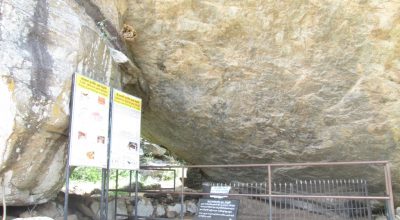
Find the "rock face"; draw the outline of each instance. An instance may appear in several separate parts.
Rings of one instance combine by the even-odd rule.
[[[400,192],[400,20],[400,4],[396,1],[294,1],[199,1],[174,0],[170,1],[130,1],[126,23],[134,27],[137,32],[137,40],[129,43],[136,63],[142,71],[141,80],[148,85],[143,96],[145,103],[143,123],[143,133],[146,137],[167,147],[186,160],[196,164],[266,163],[275,162],[324,161],[387,160],[391,162],[395,191]],[[135,86],[125,84],[126,91],[135,91]],[[357,169],[347,170],[347,174],[353,174]],[[381,177],[373,179],[374,183],[381,182]],[[280,173],[291,174],[287,169]]]
[[[24,205],[44,202],[55,195],[62,186],[65,178],[66,150],[66,142],[68,134],[68,124],[70,87],[72,74],[76,72],[81,73],[108,84],[119,87],[121,75],[118,67],[112,58],[109,48],[121,50],[121,46],[116,39],[109,41],[107,34],[111,35],[111,23],[117,27],[124,10],[123,1],[97,1],[91,5],[89,1],[27,0],[0,1],[0,99],[1,106],[0,123],[0,176],[5,187],[5,195],[8,205]],[[110,18],[102,23],[101,29],[98,23],[101,18]],[[0,190],[0,197],[4,197],[3,190]]]
[[[395,191],[400,192],[400,18],[398,1],[249,1],[179,0],[155,1],[95,0],[0,0],[0,101],[2,108],[0,116],[0,176],[6,188],[5,195],[10,206],[46,202],[63,184],[67,137],[71,75],[77,72],[142,97],[144,101],[143,135],[150,140],[165,146],[189,162],[197,164],[294,162],[306,161],[391,160]],[[239,173],[203,171],[211,177],[246,176]],[[292,176],[297,170],[276,170],[276,175]],[[382,184],[381,177],[371,178],[373,184]],[[129,44],[130,52],[125,48],[123,36]],[[346,170],[347,174],[354,174],[360,170]],[[258,178],[250,172],[244,172],[254,179]],[[125,27],[121,36],[118,31]]]

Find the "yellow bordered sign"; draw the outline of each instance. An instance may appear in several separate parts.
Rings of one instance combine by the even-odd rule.
[[[76,82],[77,86],[91,91],[103,96],[107,98],[109,98],[110,94],[110,87],[107,86],[91,79],[79,74],[77,74],[76,77]]]
[[[141,111],[141,99],[134,97],[120,91],[116,90],[114,90],[113,100],[114,102],[125,106],[129,108],[132,108],[138,111]]]

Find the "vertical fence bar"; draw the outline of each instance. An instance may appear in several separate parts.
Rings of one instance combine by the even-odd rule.
[[[350,179],[348,179],[347,187],[348,191],[349,196],[354,194],[354,180]],[[350,212],[350,210],[353,206],[353,202],[352,200],[348,200],[346,204],[346,210],[347,214],[346,212],[347,216]]]
[[[336,180],[337,181],[333,180],[332,178],[332,186],[331,191],[333,195],[338,195],[337,191],[338,189],[338,181]],[[339,200],[335,199],[334,200],[335,213],[339,216],[340,216],[340,213],[338,209],[338,205],[340,206],[340,204],[338,204],[338,201]],[[336,181],[336,185],[335,184]]]
[[[317,182],[318,181],[314,180],[314,187],[315,185],[314,190],[315,194],[319,195],[318,194],[318,191]],[[319,207],[320,205],[320,201],[318,198],[315,202],[316,206]],[[318,220],[318,216],[316,215],[317,220]],[[319,184],[320,186],[320,182],[319,180]],[[319,214],[318,212],[317,214]]]
[[[343,182],[343,194],[344,196],[348,195],[352,195],[351,193],[351,189],[348,185],[348,180],[344,179]],[[347,207],[348,207],[347,202],[347,200],[344,200],[342,201],[343,205],[343,210],[344,208],[343,212],[345,212]]]
[[[309,205],[309,201],[306,197],[304,200],[303,198],[303,203],[305,206],[305,211],[303,215],[308,219],[310,218]],[[308,193],[308,185],[307,180],[304,180],[304,188],[302,188],[302,193],[303,195],[307,195]]]
[[[283,192],[286,196],[287,193],[287,183],[285,182],[283,186],[284,186],[284,192]],[[286,209],[286,205],[287,201],[286,202],[286,197],[285,197],[283,201],[283,208]],[[286,217],[285,213],[286,213],[284,210],[283,214],[284,212],[284,217]]]
[[[62,219],[67,220],[68,218],[68,212],[69,194],[69,177],[70,173],[69,158],[69,153],[68,153],[66,169],[65,173],[66,173],[65,193],[64,198],[64,218]],[[5,196],[4,194],[3,196]],[[68,150],[69,152],[69,149]]]
[[[357,205],[355,200],[350,200],[349,203],[349,214],[351,214],[353,210]],[[357,186],[357,180],[352,179],[352,186],[351,191],[354,195],[354,191],[355,192],[357,191],[355,190]]]
[[[344,180],[341,179],[337,180],[337,192],[339,196],[344,196],[345,194],[345,189],[343,187],[343,181]],[[344,199],[338,199],[339,208],[338,213],[341,215],[343,215],[346,209],[346,205],[345,204],[346,200]]]
[[[184,198],[184,185],[185,181],[184,178],[185,180],[184,175],[184,166],[180,167],[182,168],[181,174],[182,178],[181,176],[182,181],[180,182],[182,182],[181,193],[181,205],[180,216],[181,220],[183,220],[184,216],[183,210]]]
[[[371,220],[372,218],[372,212],[371,207],[370,200],[367,200],[367,212],[368,220]],[[370,195],[368,194],[367,181],[365,181],[365,196],[366,196]]]
[[[293,209],[293,219],[297,218],[296,217],[294,203],[294,198],[289,198],[289,208],[292,209]],[[289,192],[290,194],[294,194],[294,188],[293,183],[290,183],[289,186]],[[296,182],[297,184],[297,179]]]
[[[118,219],[117,218],[117,205],[118,189],[118,179],[119,171],[117,168],[116,173],[115,187],[114,196],[114,220]]]
[[[383,167],[385,179],[385,194],[386,196],[390,195],[388,193],[389,189],[388,176],[386,166]],[[389,201],[385,201],[385,211],[388,218],[389,213],[388,208],[389,210]]]
[[[364,218],[367,217],[368,217],[368,205],[367,205],[369,201],[370,200],[364,200],[363,203],[363,210],[362,214]],[[362,184],[361,189],[363,197],[364,196],[366,196],[366,180],[362,180]]]
[[[354,211],[353,210],[352,215],[356,217],[357,218],[359,217],[359,213],[362,208],[362,205],[360,200],[355,200],[355,204]],[[360,195],[360,186],[361,182],[360,179],[357,179],[356,182],[357,183],[356,186],[355,191],[356,193],[354,194],[359,195]]]
[[[101,170],[102,176],[101,185],[101,189],[100,206],[100,210],[99,208],[100,214],[100,220],[104,220],[106,219],[105,212],[105,183],[107,169],[103,168]]]
[[[264,197],[264,204],[265,210],[268,210],[267,204],[268,202],[268,198],[266,197]],[[265,180],[264,185],[264,194],[267,195],[267,183]],[[267,219],[268,214],[266,213],[265,214]]]
[[[301,182],[296,180],[296,194],[300,194],[299,191],[299,182]],[[301,215],[300,210],[298,207],[297,210],[294,211],[295,215],[295,220],[297,216],[298,213],[299,217]],[[294,203],[296,202],[296,199],[293,199],[293,209],[296,209],[296,207]],[[301,203],[300,202],[300,200],[298,197],[297,199],[297,204]]]
[[[173,185],[174,193],[176,190],[176,171],[177,170],[173,169],[174,176]]]
[[[355,205],[354,210],[351,214],[357,218],[359,217],[359,211],[362,207],[361,201],[359,200],[355,200]],[[357,179],[356,182],[355,193],[356,195],[360,195],[360,179]]]
[[[253,184],[255,183],[249,183],[250,187],[248,186],[249,191],[250,189],[250,194],[254,195],[253,194],[253,187],[254,189]],[[251,195],[249,199],[252,199]]]
[[[300,180],[300,193],[302,196],[304,192],[303,185],[303,180]],[[303,205],[304,207],[303,199],[299,198],[300,204],[303,203],[302,207]],[[305,212],[301,213],[300,211],[300,215],[304,218]]]
[[[326,184],[325,180],[322,180],[322,184],[324,184],[319,186],[319,191],[321,194],[325,194],[326,190],[325,185],[326,187],[325,182]],[[323,201],[327,204],[328,204],[327,210],[329,213],[331,205],[328,203],[328,199],[323,199],[325,200],[321,200],[321,202]]]
[[[330,188],[331,187],[330,180],[327,180],[326,184],[326,188],[325,193],[328,193],[326,194],[331,195]],[[335,204],[333,198],[330,202],[331,204],[331,208],[332,212],[336,214],[335,211]]]
[[[309,219],[314,219],[314,214],[315,212],[313,206],[314,208],[314,199],[311,199],[311,203],[310,207],[311,205],[311,211],[310,209],[311,213],[311,218]],[[310,191],[311,192],[307,193],[313,195],[313,184],[311,179],[309,182],[309,187]]]
[[[393,192],[391,186],[391,176],[389,163],[386,163],[384,167],[385,173],[386,188],[386,192],[389,197],[388,206],[388,217],[390,220],[394,219],[395,212],[394,211],[394,205]]]
[[[319,187],[318,191],[319,189],[319,194],[324,194],[323,189],[323,185],[325,185],[325,180],[319,180]],[[327,202],[327,199],[320,199],[319,201],[322,205],[324,201],[326,205],[327,204],[327,208],[329,212],[329,204]]]
[[[135,220],[138,220],[138,184],[139,186],[138,176],[139,170],[136,170],[135,175]]]
[[[273,192],[276,192],[276,184],[274,181],[273,186]],[[277,207],[277,202],[275,198],[273,201],[272,201],[274,205],[272,206]],[[274,216],[276,216],[277,213],[275,211],[274,215],[275,214]]]
[[[279,218],[282,219],[282,211],[283,213],[282,204],[282,199],[279,199]],[[282,194],[282,185],[283,184],[279,183],[279,194]]]
[[[271,169],[271,165],[268,164],[268,189],[269,199],[268,197],[269,203],[269,219],[272,220],[272,202],[271,198],[272,194],[272,182],[271,177],[272,179]]]
[[[260,195],[261,193],[261,182],[260,185],[257,185],[260,183],[256,183],[256,191],[257,195]],[[258,198],[257,201],[261,202],[262,197],[261,199],[261,197],[256,197]]]

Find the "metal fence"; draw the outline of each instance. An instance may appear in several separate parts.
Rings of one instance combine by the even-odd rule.
[[[325,198],[326,199],[288,198],[278,198],[271,199],[271,218],[276,219],[365,219],[372,220],[371,207],[368,200],[344,200]],[[367,184],[366,180],[352,179],[346,180],[298,180],[294,182],[272,183],[272,195],[324,195],[328,196],[332,195],[353,196],[368,196]],[[240,211],[250,219],[268,219],[269,200],[262,197],[250,196],[240,198]],[[229,184],[221,183],[206,183],[210,186],[229,186],[232,192],[243,194],[265,195],[268,191],[268,182],[256,183],[249,183],[233,182]],[[251,211],[246,210],[251,205],[258,207],[249,210]]]
[[[197,199],[203,197],[223,194],[210,193],[204,186],[230,186],[229,199],[240,200],[238,219],[243,220],[286,220],[335,219],[339,220],[343,219],[372,220],[371,202],[380,201],[385,207],[385,214],[389,220],[394,219],[394,206],[389,163],[385,161],[367,161],[363,162],[342,162],[320,163],[266,164],[220,165],[171,166],[145,166],[135,173],[135,182],[138,182],[138,173],[151,170],[158,171],[174,172],[174,176],[180,177],[181,183],[185,186],[185,170],[190,169],[219,169],[218,173],[223,169],[248,169],[265,170],[259,175],[265,175],[265,181],[260,182],[252,181],[234,181],[202,182],[203,190],[190,190],[185,187],[176,187],[172,188],[142,189],[136,183],[133,190],[132,184],[125,190],[118,189],[118,182],[115,191],[127,191],[133,194],[137,205],[139,192],[149,195],[171,195],[177,197],[181,208],[178,219],[192,219],[193,217],[184,210],[184,202],[185,198]],[[358,166],[361,172],[367,166],[373,166],[377,174],[381,174],[384,180],[384,190],[384,194],[370,194],[367,180],[359,178],[349,179],[326,179],[322,178],[316,179],[300,179],[292,178],[288,181],[279,181],[278,178],[274,179],[274,171],[283,168],[300,167],[322,169],[327,167],[333,170],[347,169],[351,166]],[[130,219],[169,219],[164,217],[135,216],[131,215]],[[136,204],[134,213],[138,213]],[[181,171],[176,174],[177,169]]]

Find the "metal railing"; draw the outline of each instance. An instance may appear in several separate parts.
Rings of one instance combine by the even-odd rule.
[[[320,219],[324,217],[350,219],[372,219],[371,206],[367,200],[339,200],[327,198],[325,199],[319,199],[281,198],[273,198],[271,204],[273,208],[272,215],[272,219],[297,219],[301,218],[312,219]],[[272,194],[277,195],[325,195],[368,196],[367,182],[365,180],[353,179],[347,180],[297,180],[294,182],[272,183]],[[266,194],[268,191],[267,186],[268,182],[256,183],[251,183],[231,182],[230,184],[220,183],[208,183],[209,186],[229,186],[232,192],[237,192],[241,194]],[[268,208],[268,200],[260,197],[252,197],[251,199],[256,201],[249,202],[247,198],[239,200],[242,207],[248,205],[248,203],[258,206],[258,209],[246,215],[251,215],[261,217],[267,212],[263,211]]]
[[[181,169],[181,178],[182,186],[185,186],[185,170],[195,168],[204,169],[242,169],[247,168],[267,171],[263,182],[245,182],[231,181],[227,183],[221,182],[216,183],[209,182],[210,186],[217,185],[227,185],[231,186],[231,190],[228,195],[230,199],[236,199],[240,200],[239,219],[266,219],[270,220],[287,219],[287,220],[294,219],[298,220],[303,219],[372,219],[371,214],[371,201],[379,201],[384,202],[386,215],[389,220],[394,219],[394,205],[391,181],[390,166],[388,161],[365,161],[361,162],[335,162],[313,163],[295,163],[261,164],[221,165],[200,165],[178,166],[143,166],[136,173],[136,177],[135,182],[137,183],[138,172],[145,170],[172,170]],[[361,171],[366,166],[374,166],[376,171],[380,171],[384,180],[384,195],[373,195],[369,194],[366,180],[357,178],[351,179],[296,179],[286,182],[274,181],[272,172],[276,169],[299,167],[307,168],[312,167],[320,169],[327,167],[334,169],[342,168],[346,169],[350,166],[359,166]],[[185,197],[203,197],[213,195],[226,195],[222,194],[199,191],[188,191],[183,187],[171,189],[141,190],[135,187],[135,205],[136,211],[133,213],[138,213],[137,206],[138,192],[144,192],[148,194],[168,194],[174,196],[178,196],[181,209],[179,215],[179,219],[192,219],[188,216],[185,216],[184,203]],[[135,214],[134,219],[169,219],[167,218],[138,216]],[[133,192],[132,187],[128,191]],[[118,185],[115,191],[118,192]],[[116,214],[116,216],[124,216],[122,215]]]

